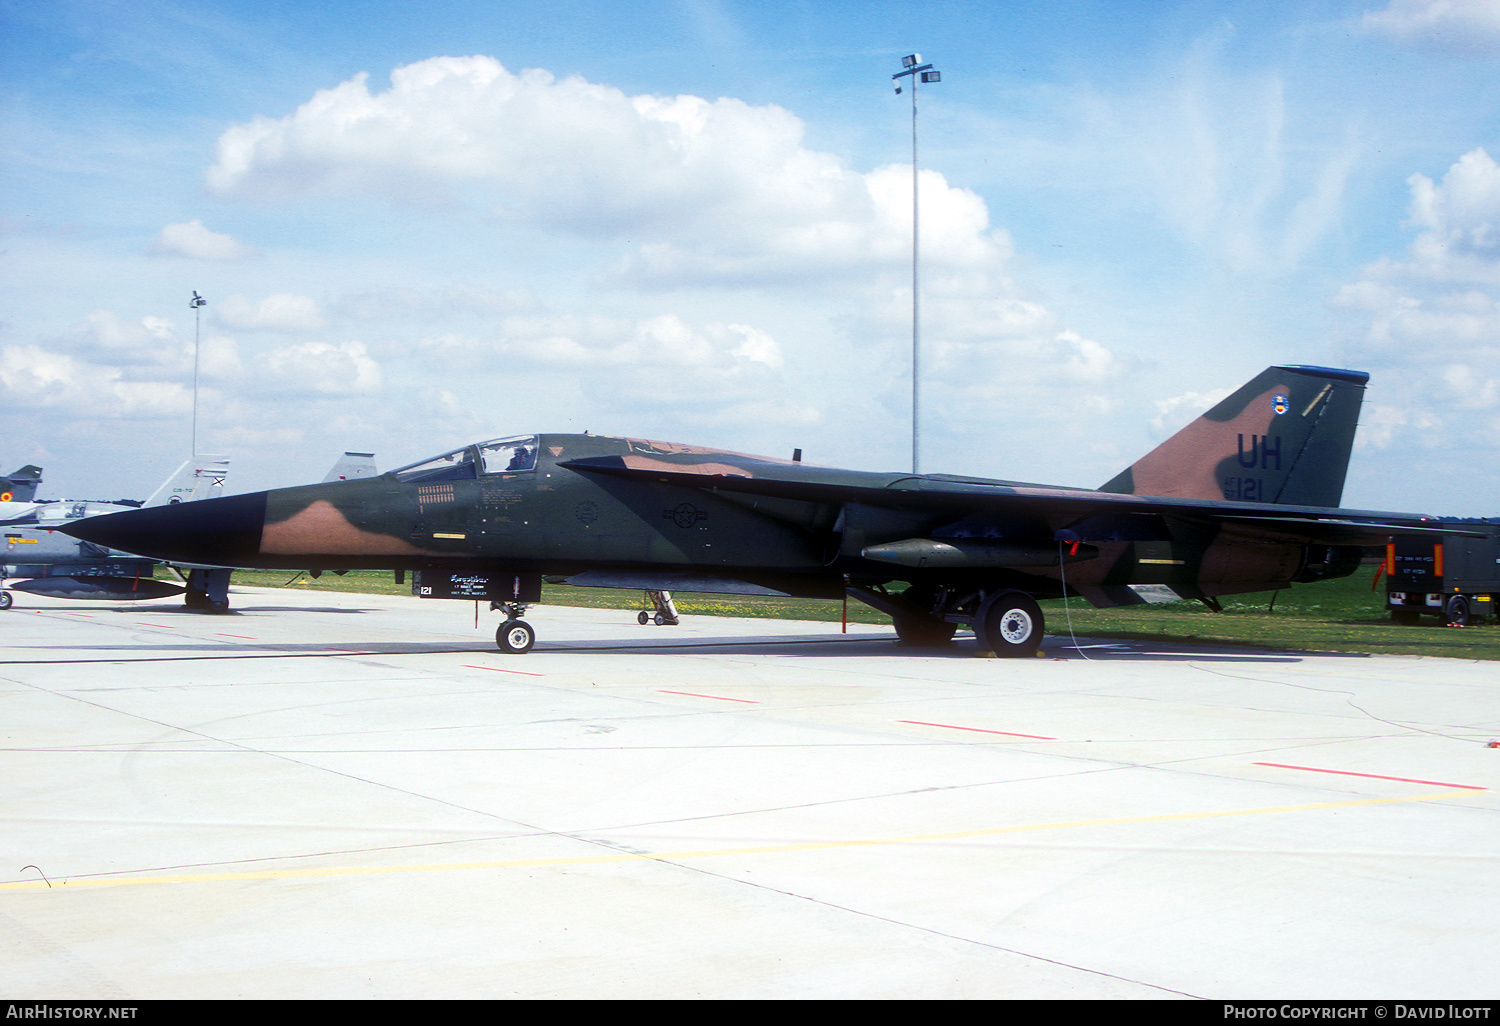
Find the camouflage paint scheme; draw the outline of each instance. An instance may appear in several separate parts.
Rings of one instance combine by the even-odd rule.
[[[247,567],[319,570],[364,568],[495,572],[598,585],[709,591],[756,590],[807,597],[854,595],[892,614],[901,638],[913,643],[946,642],[960,623],[973,626],[981,644],[1004,654],[1027,654],[1041,640],[1042,618],[1034,600],[1074,593],[1101,607],[1145,601],[1140,585],[1166,586],[1173,596],[1215,602],[1217,596],[1273,589],[1353,572],[1366,546],[1383,545],[1393,532],[1424,531],[1425,516],[1337,509],[1367,374],[1319,368],[1272,367],[1098,490],[949,476],[849,471],[670,443],[588,435],[537,435],[484,443],[374,478],[288,488],[89,520],[73,529],[80,537],[156,558]],[[535,463],[527,470],[489,472],[481,459],[502,442]]]

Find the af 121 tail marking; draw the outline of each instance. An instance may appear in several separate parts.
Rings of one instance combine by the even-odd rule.
[[[1334,507],[1338,506],[1368,374],[1318,367],[1288,366],[1269,368],[1103,486],[1100,491],[1186,499],[1220,500]]]

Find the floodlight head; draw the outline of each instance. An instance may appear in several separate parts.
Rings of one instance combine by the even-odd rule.
[[[922,72],[920,78],[923,83],[933,83],[941,81],[941,74],[937,71]]]
[[[902,58],[902,66],[905,68],[909,68],[913,67],[919,63],[921,59],[919,54],[912,54]]]

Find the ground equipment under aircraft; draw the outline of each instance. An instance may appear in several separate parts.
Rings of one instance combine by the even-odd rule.
[[[891,614],[900,640],[913,645],[946,644],[960,626],[972,627],[980,646],[1005,656],[1034,653],[1045,629],[1039,599],[1072,594],[1101,607],[1136,603],[1159,591],[1217,606],[1219,597],[1346,575],[1356,568],[1366,547],[1385,544],[1393,534],[1432,534],[1431,517],[1338,508],[1367,375],[1356,371],[1290,366],[1269,368],[1097,490],[953,476],[849,471],[671,443],[577,434],[524,435],[471,444],[371,479],[286,488],[91,519],[68,529],[80,538],[162,559],[243,567],[412,570],[419,595],[487,600],[505,614],[496,643],[509,653],[529,651],[536,634],[521,618],[546,581],[614,588],[831,597],[851,594]]]

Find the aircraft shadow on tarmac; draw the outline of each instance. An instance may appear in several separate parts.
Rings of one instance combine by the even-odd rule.
[[[101,653],[68,659],[0,659],[0,664],[41,661],[69,662],[294,658],[447,654],[496,656],[492,649],[480,642],[385,641],[248,642],[231,646],[209,639],[197,643],[175,640],[159,644],[107,645],[34,646],[34,652]],[[962,639],[951,646],[919,649],[894,643],[893,636],[690,639],[637,641],[583,639],[539,644],[534,652],[552,654],[658,655],[690,651],[695,655],[740,655],[752,652],[760,655],[829,658],[884,656],[909,659],[915,656],[944,660],[976,658],[976,648]],[[1042,654],[1052,660],[1134,663],[1149,662],[1213,662],[1263,664],[1297,663],[1310,658],[1346,656],[1350,653],[1262,652],[1207,645],[1195,650],[1178,645],[1168,650],[1140,643],[1080,640],[1080,647],[1069,643],[1044,648]],[[997,675],[1010,663],[996,661]]]
[[[287,612],[296,613],[301,612],[351,614],[366,614],[380,611],[375,609],[328,607],[307,607],[303,606],[291,607],[255,606],[257,607],[246,607],[245,612]]]
[[[699,655],[736,654],[751,650],[761,654],[833,658],[860,655],[885,655],[909,659],[915,656],[944,659],[971,659],[976,657],[976,647],[961,640],[948,647],[916,648],[893,643],[894,637],[833,638],[711,639],[691,641],[630,642],[585,640],[538,644],[534,652],[611,652],[623,654],[651,654],[688,649]],[[1093,661],[1210,661],[1260,663],[1294,663],[1323,653],[1282,653],[1233,650],[1217,647],[1199,651],[1164,651],[1120,645],[1085,646],[1087,658]],[[1051,659],[1080,659],[1084,657],[1072,644],[1056,647],[1045,647],[1040,654]],[[996,663],[998,669],[1010,664],[1002,659]]]

